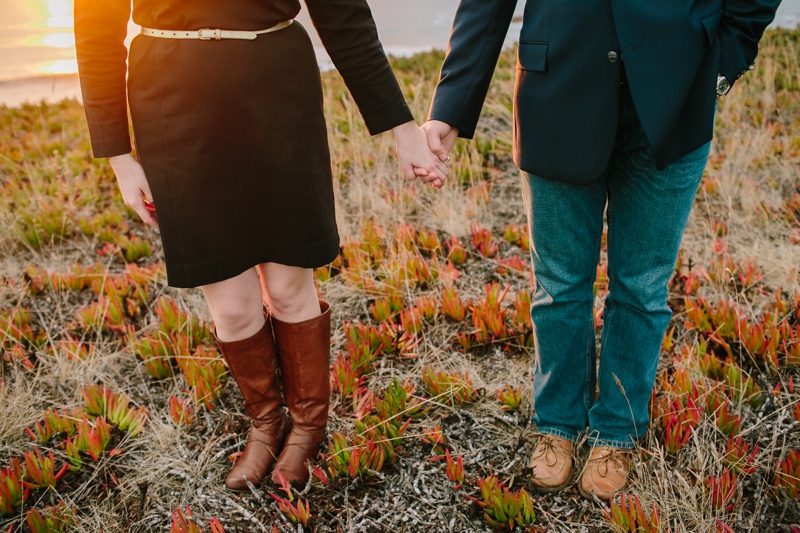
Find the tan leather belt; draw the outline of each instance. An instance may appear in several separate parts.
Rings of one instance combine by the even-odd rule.
[[[258,35],[275,32],[284,29],[292,24],[295,20],[287,20],[267,29],[255,31],[241,31],[235,30],[213,29],[208,28],[197,30],[188,31],[166,30],[159,30],[150,28],[142,27],[140,33],[146,36],[171,39],[188,39],[211,40],[233,39],[246,40],[255,40]]]

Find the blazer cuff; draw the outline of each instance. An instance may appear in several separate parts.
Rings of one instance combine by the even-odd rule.
[[[94,158],[107,158],[130,153],[132,152],[132,147],[130,138],[127,134],[125,137],[96,140],[91,141],[92,154]]]
[[[376,135],[392,129],[395,127],[408,122],[414,121],[414,117],[404,100],[402,104],[397,104],[388,108],[383,108],[379,111],[366,112],[362,113],[367,129],[371,135]]]
[[[429,120],[436,120],[447,124],[458,129],[458,138],[473,139],[477,125],[464,123],[454,114],[438,108],[435,105],[431,110],[429,116]]]

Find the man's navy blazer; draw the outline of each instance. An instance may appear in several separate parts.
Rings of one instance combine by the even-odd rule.
[[[527,0],[520,39],[514,100],[514,162],[522,169],[545,178],[580,184],[591,183],[602,176],[608,164],[616,136],[622,64],[639,118],[653,149],[659,170],[712,140],[717,76],[721,72],[732,84],[755,60],[761,35],[773,18],[781,0]],[[461,0],[456,14],[448,50],[429,116],[458,128],[460,137],[473,137],[488,88],[518,0]]]

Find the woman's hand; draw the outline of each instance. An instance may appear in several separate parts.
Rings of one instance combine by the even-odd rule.
[[[152,203],[152,195],[142,166],[129,154],[108,158],[114,172],[125,204],[134,210],[147,225],[158,228],[158,221]]]
[[[449,171],[447,163],[434,154],[429,147],[426,133],[412,121],[396,127],[392,130],[396,140],[396,146],[399,160],[408,179],[415,179],[419,177],[437,188],[441,188]]]

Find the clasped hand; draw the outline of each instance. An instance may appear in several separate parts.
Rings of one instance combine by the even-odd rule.
[[[442,122],[436,121],[430,121],[420,128],[413,122],[406,123],[393,129],[396,141],[396,146],[399,160],[407,178],[412,179],[420,178],[438,189],[442,188],[449,171],[449,152],[453,145],[457,136],[458,130]]]

